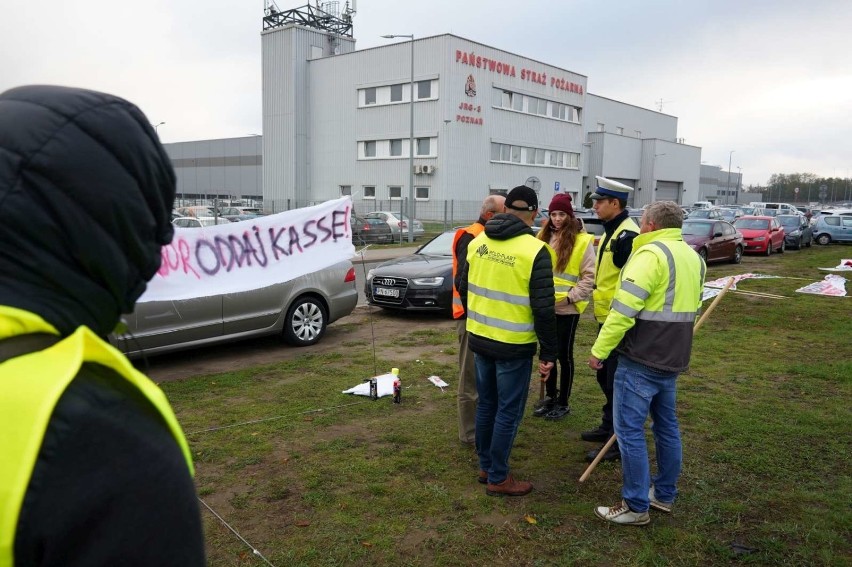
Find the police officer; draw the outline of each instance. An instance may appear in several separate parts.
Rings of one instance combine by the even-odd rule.
[[[590,196],[594,203],[593,207],[599,217],[604,223],[605,234],[598,247],[596,261],[595,288],[592,295],[594,303],[594,315],[601,327],[609,312],[612,299],[614,295],[620,270],[625,264],[632,250],[632,242],[639,232],[639,226],[628,216],[627,199],[634,189],[622,183],[598,176],[596,191]],[[613,395],[613,380],[617,365],[617,358],[613,356],[605,360],[601,368],[597,370],[597,381],[605,397],[600,426],[595,429],[580,433],[583,440],[603,443],[613,435],[612,411]],[[616,460],[620,457],[618,444],[614,443],[603,459],[609,461]],[[600,449],[589,452],[586,456],[586,461],[592,461]]]
[[[623,483],[621,503],[610,507],[597,507],[594,512],[603,519],[621,525],[643,525],[649,523],[648,507],[670,513],[677,493],[676,484],[681,470],[682,448],[676,412],[676,378],[689,367],[694,321],[699,311],[706,268],[703,261],[681,237],[683,213],[679,205],[670,201],[652,203],[642,217],[642,234],[634,240],[635,251],[623,269],[610,312],[592,348],[589,366],[596,369],[615,351],[619,359],[614,381],[614,424],[621,451]],[[653,420],[652,430],[655,441],[658,474],[650,478],[644,426],[649,412]]]
[[[114,96],[78,89],[34,85],[0,93],[0,388],[0,566],[23,565],[58,566],[121,565],[200,566],[205,564],[202,525],[192,478],[193,469],[188,445],[163,392],[103,339],[116,328],[121,314],[130,312],[161,264],[161,248],[173,238],[170,214],[175,194],[175,177],[171,163],[148,120],[136,106]]]
[[[454,318],[457,322],[457,332],[459,343],[459,374],[458,397],[459,441],[464,444],[473,445],[475,441],[475,418],[477,399],[474,357],[468,346],[465,311],[458,291],[454,283],[452,308]],[[505,197],[501,195],[488,195],[482,204],[478,220],[470,225],[456,231],[453,243],[453,276],[454,282],[460,270],[459,265],[465,265],[469,243],[484,230],[487,221],[504,210]]]

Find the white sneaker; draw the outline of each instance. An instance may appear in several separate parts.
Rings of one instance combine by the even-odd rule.
[[[647,511],[641,513],[631,511],[623,499],[620,504],[611,507],[601,506],[595,508],[595,512],[597,516],[607,521],[622,525],[647,525],[650,521],[650,517]]]
[[[649,490],[648,496],[650,503],[650,507],[663,512],[667,513],[671,513],[673,505],[673,503],[664,502],[660,501],[655,498],[655,490],[653,484]]]

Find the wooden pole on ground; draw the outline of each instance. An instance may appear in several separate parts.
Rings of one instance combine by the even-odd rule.
[[[614,433],[606,443],[593,460],[585,470],[579,479],[580,484],[588,479],[591,473],[596,467],[606,453],[616,441],[617,437]],[[694,334],[701,326],[734,282],[735,278],[731,277],[726,284],[720,293],[715,297],[713,301],[696,323],[693,330]]]

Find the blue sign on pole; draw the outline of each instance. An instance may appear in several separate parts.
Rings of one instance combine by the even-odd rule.
[[[554,191],[557,192],[560,190],[560,182],[558,181],[556,181],[554,185]]]

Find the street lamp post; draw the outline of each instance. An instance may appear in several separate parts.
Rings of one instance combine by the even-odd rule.
[[[161,125],[167,124],[163,121],[157,124],[152,124],[152,126],[154,126],[156,132],[158,133],[158,127]]]
[[[742,183],[742,170],[741,166],[737,166],[738,170],[738,175],[737,186],[735,194],[735,200],[734,204],[737,205],[739,204],[738,200],[739,198],[739,194]]]
[[[729,200],[730,181],[731,167],[731,162],[732,154],[736,151],[732,149],[729,153],[729,163],[726,188],[725,201],[724,199],[725,204],[728,204]]]
[[[415,198],[414,189],[414,168],[413,164],[414,148],[414,43],[414,34],[389,34],[380,36],[387,39],[400,38],[408,38],[410,41],[410,137],[409,152],[409,201],[408,239],[409,243],[413,243],[414,239]]]

